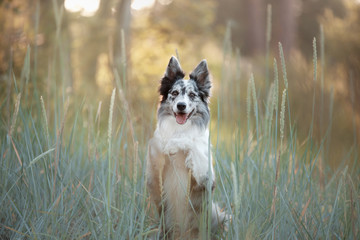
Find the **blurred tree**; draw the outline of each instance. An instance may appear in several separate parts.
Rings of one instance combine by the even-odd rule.
[[[232,40],[235,47],[240,47],[242,54],[247,55],[253,55],[257,53],[263,54],[265,49],[266,5],[271,3],[272,7],[272,49],[277,52],[278,42],[282,42],[285,54],[289,54],[291,49],[300,48],[307,56],[311,56],[312,52],[312,46],[311,44],[313,37],[319,35],[319,28],[318,19],[323,13],[325,9],[330,9],[334,12],[335,16],[343,16],[344,12],[343,1],[335,0],[266,0],[262,1],[258,0],[223,0],[216,10],[216,25],[225,25],[229,20],[232,24]]]
[[[38,23],[35,22],[33,27],[44,40],[42,44],[35,48],[34,57],[34,62],[38,63],[34,67],[34,73],[40,84],[41,85],[50,85],[55,88],[56,83],[60,84],[60,83],[64,84],[64,87],[72,87],[73,83],[72,69],[71,67],[72,63],[70,55],[70,50],[71,41],[70,43],[69,21],[68,16],[64,12],[63,6],[64,0],[53,1],[41,0],[37,0],[40,9],[39,13],[34,12],[34,18],[37,18]],[[54,84],[44,84],[47,77],[47,80]],[[47,93],[50,94],[48,88]]]
[[[125,90],[127,87],[127,83],[128,69],[131,69],[130,62],[131,56],[129,52],[131,44],[131,0],[121,0],[116,3],[116,8],[114,8],[115,13],[114,14],[114,30],[112,36],[112,47],[113,51],[109,51],[110,53],[110,64],[112,68],[116,68],[119,75],[122,79],[122,83],[126,86],[122,86]]]
[[[346,12],[344,5],[344,0],[302,0],[301,2],[299,14],[297,35],[296,38],[297,38],[298,46],[303,54],[309,57],[313,56],[312,55],[312,47],[311,43],[314,37],[318,38],[319,34],[320,20],[326,10],[329,10],[337,17],[343,18]]]
[[[18,0],[14,0],[12,1],[9,0],[5,1],[1,1],[0,10],[0,31],[2,36],[0,39],[0,76],[6,75],[10,64],[14,64],[12,66],[16,73],[22,68],[23,61],[26,51],[27,45],[31,43],[34,38],[34,33],[29,31],[33,22],[31,20],[32,15],[35,9],[34,5],[29,2],[25,2]],[[11,63],[10,61],[11,58],[14,61]]]
[[[148,91],[149,88],[153,89],[158,86],[159,74],[164,72],[167,62],[171,55],[175,55],[175,49],[179,50],[181,65],[188,71],[203,58],[208,57],[212,53],[209,51],[205,54],[201,51],[204,47],[209,45],[223,29],[219,30],[213,28],[214,18],[214,14],[216,6],[214,0],[204,0],[201,5],[196,2],[187,0],[189,1],[173,1],[168,4],[164,4],[157,0],[153,8],[134,12],[134,18],[132,24],[132,40],[131,52],[132,72],[131,79],[137,83],[132,85],[141,96],[149,97],[149,99],[155,99],[156,91]],[[186,57],[187,61],[182,62],[182,56]],[[216,51],[212,49],[213,54]]]
[[[115,10],[115,16],[116,22],[114,34],[114,46],[115,54],[116,58],[120,58],[121,54],[121,44],[122,46],[121,39],[121,31],[123,30],[124,32],[126,45],[130,46],[130,39],[131,34],[130,30],[131,20],[131,10],[130,8],[131,4],[131,0],[122,0],[117,2]]]
[[[223,0],[216,10],[216,17],[215,24],[224,26],[230,21],[232,28],[232,41],[235,47],[240,47],[242,54],[248,55],[259,54],[263,54],[265,49],[265,15],[266,5],[263,1],[257,0]]]
[[[74,71],[73,76],[75,80],[74,87],[76,92],[78,92],[84,96],[92,96],[96,93],[100,93],[96,85],[96,75],[98,58],[101,53],[108,53],[109,45],[108,37],[111,29],[109,25],[109,21],[112,15],[111,12],[112,1],[100,1],[100,5],[98,10],[93,17],[84,17],[77,13],[68,13],[66,14],[69,19],[71,50],[72,68]]]
[[[76,79],[75,90],[85,96],[98,96],[95,101],[101,98],[101,93],[109,95],[113,86],[112,67],[116,67],[121,75],[124,70],[119,67],[122,61],[121,36],[121,29],[124,29],[126,40],[126,45],[128,49],[130,45],[130,32],[129,32],[131,20],[130,9],[130,0],[114,0],[108,1],[102,0],[98,10],[92,17],[83,17],[78,13],[68,13],[71,43],[71,55],[74,79]]]
[[[5,81],[4,77],[9,74],[7,73],[11,64],[15,73],[19,73],[22,67],[27,47],[34,39],[34,32],[31,30],[33,22],[31,21],[35,7],[31,2],[24,2],[20,0],[15,0],[11,1],[1,1],[0,10],[0,31],[2,36],[0,39],[0,74],[2,81]],[[5,89],[2,86],[1,89]]]
[[[30,44],[36,44],[41,42],[41,39],[36,37],[33,28],[34,21],[32,21],[35,10],[35,5],[33,1],[25,2],[18,0],[5,0],[0,2],[0,31],[1,35],[0,40],[0,101],[3,105],[5,102],[5,108],[1,107],[1,114],[6,118],[4,119],[9,125],[11,106],[12,105],[11,101],[13,97],[13,76],[20,76],[24,61],[27,49]],[[24,79],[21,79],[21,82],[29,80],[24,74]]]
[[[125,29],[126,36],[130,36],[130,0],[122,0],[100,1],[100,7],[94,16],[84,17],[79,13],[71,13],[66,11],[64,7],[64,0],[57,0],[53,1],[41,0],[22,1],[18,0],[6,0],[0,2],[0,30],[1,34],[0,43],[0,87],[1,99],[7,99],[6,110],[2,109],[8,114],[14,89],[11,77],[13,72],[21,88],[26,83],[25,93],[38,99],[40,94],[44,96],[45,102],[51,104],[47,96],[51,95],[55,89],[64,89],[69,93],[74,92],[82,96],[98,96],[90,99],[95,101],[102,97],[102,93],[108,94],[108,89],[113,87],[110,63],[107,56],[115,49],[116,55],[120,55],[120,29]],[[23,69],[27,47],[29,47],[30,65],[30,79],[20,78]],[[116,39],[112,45],[109,39]],[[98,86],[108,85],[103,88]],[[37,91],[32,91],[34,86]],[[62,87],[56,88],[57,84]],[[31,104],[30,100],[27,104]]]
[[[283,47],[284,53],[289,54],[291,50],[295,48],[296,39],[297,33],[299,9],[299,0],[281,0],[276,2],[274,7],[277,12],[272,16],[276,16],[273,27],[274,27],[276,31],[273,31],[278,34],[274,38],[276,46],[277,42],[281,42]]]
[[[342,95],[348,99],[348,101],[354,103],[354,107],[358,114],[358,122],[360,122],[360,116],[359,118],[360,110],[359,106],[360,100],[360,33],[360,4],[347,0],[345,3],[345,15],[342,17],[337,16],[332,9],[326,9],[321,21],[324,27],[326,52],[328,60],[329,69],[334,68],[341,68],[346,78],[347,89],[342,92]],[[338,78],[337,80],[340,86],[344,81],[344,79]],[[360,137],[360,129],[358,129],[359,135]]]

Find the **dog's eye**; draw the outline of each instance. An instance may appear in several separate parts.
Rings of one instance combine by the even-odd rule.
[[[179,92],[175,90],[175,92],[174,90],[171,94],[174,96],[176,96],[180,93]]]
[[[191,92],[189,95],[190,98],[195,98],[196,95],[195,94]]]

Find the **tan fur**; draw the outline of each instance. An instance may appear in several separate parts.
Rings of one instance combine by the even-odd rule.
[[[163,229],[164,233],[176,239],[193,239],[198,237],[200,216],[203,205],[203,201],[206,190],[205,186],[199,186],[192,175],[189,182],[189,170],[185,165],[186,151],[181,150],[174,154],[166,155],[161,152],[160,144],[155,139],[151,139],[149,145],[147,163],[147,182],[150,195],[157,208],[159,215],[164,211],[166,229]],[[212,227],[216,228],[225,221],[225,214],[220,212],[219,208],[213,202],[212,217]],[[213,184],[212,189],[215,188]]]

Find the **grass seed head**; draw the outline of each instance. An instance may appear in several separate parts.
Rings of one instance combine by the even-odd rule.
[[[280,132],[281,146],[282,148],[282,144],[284,136],[285,120],[285,108],[286,92],[286,87],[283,91],[282,96],[281,106],[280,117]]]

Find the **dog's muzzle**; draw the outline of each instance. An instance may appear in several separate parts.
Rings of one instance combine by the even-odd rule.
[[[179,102],[177,105],[177,110],[179,111],[174,112],[174,115],[176,119],[176,122],[181,125],[186,123],[187,121],[192,115],[195,109],[190,112],[191,113],[186,113],[185,111],[187,106],[186,103],[182,102]]]

